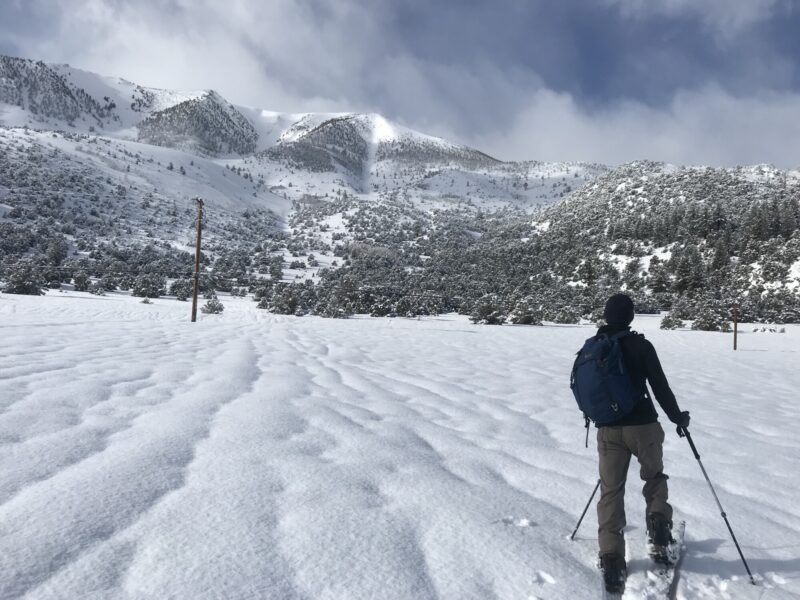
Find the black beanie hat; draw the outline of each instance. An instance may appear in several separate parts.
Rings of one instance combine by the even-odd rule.
[[[604,314],[604,318],[607,324],[611,325],[626,326],[630,325],[634,317],[634,307],[633,302],[629,296],[621,292],[610,297],[605,304]]]

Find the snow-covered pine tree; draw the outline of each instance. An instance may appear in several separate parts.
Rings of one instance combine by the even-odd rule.
[[[470,316],[470,320],[474,323],[479,323],[493,325],[501,325],[506,322],[507,317],[505,308],[501,300],[497,294],[486,294],[478,300]]]
[[[3,291],[11,294],[34,295],[42,295],[45,283],[41,275],[41,270],[39,266],[28,260],[21,260],[11,267],[8,272],[6,285],[4,286]]]
[[[185,279],[176,279],[170,286],[169,291],[170,295],[174,295],[178,301],[186,301],[192,292],[192,281]]]
[[[708,301],[700,304],[692,324],[691,329],[695,330],[729,332],[731,329],[726,310],[716,303]]]
[[[91,281],[88,275],[85,271],[78,271],[73,277],[74,287],[76,291],[84,292],[88,291]]]
[[[669,313],[663,317],[660,324],[660,329],[665,330],[672,330],[684,327],[685,325],[683,321],[676,317],[671,313]]]
[[[224,310],[224,306],[218,298],[215,297],[208,300],[201,308],[201,312],[208,314],[221,314]]]

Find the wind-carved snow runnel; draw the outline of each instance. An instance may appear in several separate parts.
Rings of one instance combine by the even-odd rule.
[[[47,480],[24,489],[0,508],[0,570],[5,576],[0,582],[0,598],[16,598],[42,585],[103,543],[129,528],[167,495],[185,485],[186,470],[194,458],[196,445],[208,436],[213,417],[223,406],[243,393],[259,375],[252,363],[252,349],[247,341],[215,345],[199,354],[211,352],[220,355],[216,362],[232,379],[221,379],[212,372],[196,372],[187,383],[187,388],[168,401],[137,417],[132,426],[111,436],[105,449],[84,460],[80,470],[63,469]],[[24,525],[34,513],[37,517],[38,535]],[[156,369],[170,369],[169,362],[156,362]],[[51,531],[61,531],[60,536],[53,536]]]
[[[380,486],[381,479],[397,470],[393,446],[383,433],[384,422],[376,419],[363,390],[350,384],[351,373],[336,362],[337,344],[329,343],[330,355],[323,358],[306,352],[307,342],[304,335],[291,331],[285,336],[282,353],[287,364],[275,365],[284,376],[277,387],[295,393],[286,401],[291,410],[302,411],[309,423],[306,430],[283,440],[282,459],[276,464],[288,486],[278,500],[279,521],[277,530],[279,547],[286,560],[297,567],[293,576],[298,591],[315,598],[349,598],[349,590],[360,589],[359,597],[434,599],[440,597],[427,571],[425,554],[420,547],[417,530],[402,513],[394,510]],[[314,443],[327,447],[322,454],[309,454],[305,448]]]
[[[0,376],[0,380],[6,380],[28,376],[34,376],[38,377],[44,374],[60,372],[74,368],[74,361],[65,360],[59,363],[49,364],[46,368],[42,369],[38,364],[30,364],[20,365],[4,371]]]
[[[479,558],[487,553],[501,553],[511,569],[532,571],[534,565],[525,549],[541,535],[533,524],[556,520],[566,528],[574,515],[532,494],[505,476],[507,470],[530,489],[538,487],[535,468],[498,449],[492,451],[487,462],[486,448],[476,442],[504,433],[504,419],[520,421],[521,412],[486,398],[470,400],[464,386],[436,380],[437,358],[428,357],[421,372],[413,375],[416,359],[401,351],[390,359],[373,356],[368,341],[363,344],[321,343],[319,331],[309,340],[302,330],[287,337],[311,386],[308,395],[297,400],[312,423],[311,432],[320,429],[339,442],[323,456],[330,464],[308,463],[312,476],[288,485],[287,496],[310,499],[281,522],[308,533],[305,543],[295,532],[287,543],[291,557],[306,556],[323,573],[343,569],[346,574],[340,589],[369,587],[361,573],[370,565],[355,559],[339,566],[321,550],[334,525],[319,517],[324,513],[343,530],[329,545],[352,544],[348,552],[339,552],[349,557],[373,556],[376,550],[363,545],[361,529],[369,529],[385,563],[397,561],[400,566],[386,577],[398,584],[377,592],[382,597],[511,597],[499,591],[507,584]],[[321,581],[317,572],[298,573],[308,591],[331,588],[331,578]],[[493,523],[509,514],[524,514],[527,527],[499,528]],[[493,432],[463,430],[472,419],[500,423]],[[424,592],[410,587],[412,575],[424,576]],[[407,549],[383,539],[408,540]],[[485,524],[480,528],[458,526],[477,521]],[[544,428],[534,422],[531,435]],[[488,403],[493,419],[485,418]],[[470,573],[469,577],[457,577],[456,573]]]
[[[202,597],[212,587],[224,598],[248,598],[269,595],[289,599],[301,597],[294,588],[292,570],[276,549],[277,503],[286,486],[283,474],[274,463],[282,452],[279,448],[306,429],[305,419],[292,414],[283,396],[284,386],[294,389],[294,383],[273,375],[286,367],[282,353],[268,340],[243,351],[242,362],[249,363],[248,386],[239,390],[233,402],[223,404],[208,423],[208,435],[195,445],[193,460],[187,467],[185,483],[139,521],[128,534],[139,539],[152,551],[139,553],[129,569],[122,587],[128,596],[145,598],[177,596],[189,588],[191,597]],[[226,374],[223,380],[235,381],[239,378],[225,366],[217,364]],[[203,570],[196,569],[197,554],[194,548],[203,548]]]
[[[287,318],[257,310],[250,299],[225,298],[226,311],[189,325],[184,304],[160,299],[148,306],[121,295],[70,300],[70,293],[35,298],[2,298],[0,312],[16,325],[0,325],[0,364],[35,367],[0,381],[0,399],[14,402],[0,417],[0,479],[17,487],[0,507],[0,598],[33,600],[191,598],[322,600],[589,598],[598,594],[596,516],[590,508],[574,542],[567,539],[596,482],[596,449],[584,447],[582,421],[564,379],[573,352],[592,331],[592,327],[478,327],[456,316],[417,320]],[[665,457],[676,514],[691,523],[692,539],[680,573],[676,598],[738,598],[759,590],[775,597],[797,597],[797,483],[792,390],[800,386],[793,360],[800,330],[788,325],[787,335],[757,340],[743,336],[739,353],[731,352],[729,335],[658,329],[659,317],[638,315],[639,328],[655,343],[681,406],[692,411],[695,441],[759,585],[751,587],[691,451],[666,425]],[[648,569],[640,479],[631,473],[627,493],[632,571]],[[770,409],[753,415],[754,398]]]
[[[173,359],[171,370],[154,378],[156,366],[126,365],[126,359],[146,348],[125,338],[116,340],[94,337],[83,342],[83,350],[104,358],[104,362],[82,360],[79,353],[65,347],[43,352],[39,364],[43,365],[60,353],[73,356],[72,375],[67,381],[47,368],[42,370],[48,375],[26,375],[20,378],[25,382],[24,391],[18,387],[2,386],[19,399],[13,407],[0,414],[0,460],[13,460],[16,469],[0,471],[0,504],[10,501],[16,494],[86,460],[106,449],[111,437],[132,426],[136,417],[156,404],[166,401],[172,396],[175,384],[184,381],[192,372],[186,363]],[[49,380],[57,381],[61,391],[56,398],[43,387]],[[168,357],[172,350],[166,349],[154,353],[155,364]]]

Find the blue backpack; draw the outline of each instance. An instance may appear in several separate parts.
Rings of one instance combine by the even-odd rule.
[[[634,333],[626,330],[610,336],[602,334],[588,339],[578,353],[572,370],[570,386],[580,409],[586,418],[601,426],[613,423],[631,412],[643,395],[642,391],[638,389],[625,367],[621,344],[621,339]]]

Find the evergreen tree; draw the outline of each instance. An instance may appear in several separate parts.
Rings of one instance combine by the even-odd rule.
[[[157,298],[165,294],[166,280],[161,276],[153,274],[142,274],[137,276],[131,288],[131,295],[140,297]]]
[[[708,301],[701,304],[698,309],[691,327],[694,330],[730,332],[730,327],[727,312],[720,304]]]
[[[509,317],[510,322],[514,324],[527,325],[542,325],[542,312],[537,304],[529,298],[518,300]]]
[[[502,325],[506,320],[505,310],[499,297],[495,294],[486,294],[480,298],[470,316],[470,320],[474,323],[480,323],[492,325]]]
[[[41,272],[38,266],[26,260],[17,262],[9,271],[6,284],[2,291],[12,294],[33,295],[42,295],[45,284],[41,276]]]
[[[565,304],[558,307],[553,311],[550,319],[555,323],[562,324],[575,324],[579,323],[581,316],[581,311],[575,307],[567,304]]]
[[[100,281],[101,284],[106,291],[113,291],[117,289],[118,282],[116,278],[112,275],[107,274],[102,277]]]
[[[679,319],[675,317],[670,313],[664,316],[660,324],[660,329],[665,330],[672,330],[684,327],[684,323]]]
[[[200,309],[202,313],[209,314],[221,314],[224,310],[224,305],[216,297],[208,300]]]
[[[699,289],[703,285],[704,273],[702,258],[696,246],[692,245],[687,245],[683,252],[678,264],[675,274],[674,288],[678,293],[689,292]]]
[[[192,281],[185,279],[176,279],[170,286],[169,291],[170,295],[174,295],[178,301],[186,301],[192,293]]]
[[[84,271],[78,271],[73,278],[74,287],[76,291],[84,292],[88,291],[91,282],[88,274]]]
[[[68,245],[66,241],[63,237],[57,237],[50,242],[47,249],[47,259],[50,264],[56,266],[60,266],[66,258],[68,254]]]
[[[716,244],[714,250],[714,256],[711,263],[711,268],[712,272],[717,272],[728,267],[730,259],[729,253],[725,243],[724,239],[720,239]]]

